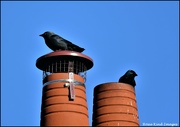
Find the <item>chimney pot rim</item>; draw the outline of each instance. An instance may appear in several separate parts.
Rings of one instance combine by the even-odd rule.
[[[93,67],[93,60],[88,56],[78,52],[73,51],[63,50],[64,51],[59,51],[51,52],[40,57],[36,60],[36,67],[41,70],[44,70],[44,64],[51,59],[56,58],[62,56],[62,59],[64,56],[64,59],[66,55],[67,56],[71,59],[76,59],[76,58],[85,63],[87,67],[87,71],[88,70]]]

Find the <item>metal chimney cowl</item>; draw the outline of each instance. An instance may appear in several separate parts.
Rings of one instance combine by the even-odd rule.
[[[85,55],[77,52],[71,51],[57,51],[44,55],[37,59],[36,64],[37,68],[38,68],[43,71],[43,85],[42,98],[41,113],[41,117],[40,126],[89,126],[88,105],[87,107],[86,92],[85,84],[86,76],[86,71],[92,68],[93,64],[92,59]]]

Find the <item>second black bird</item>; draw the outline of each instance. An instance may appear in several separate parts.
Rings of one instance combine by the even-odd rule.
[[[78,46],[69,41],[54,33],[49,31],[47,31],[45,32],[39,36],[42,36],[43,37],[47,46],[54,51],[59,50],[69,50],[79,52],[83,52],[85,49]]]
[[[136,83],[134,78],[136,77],[134,76],[137,76],[136,72],[132,70],[128,70],[121,78],[120,76],[119,82],[122,83],[126,83],[132,85],[134,88],[136,85]]]

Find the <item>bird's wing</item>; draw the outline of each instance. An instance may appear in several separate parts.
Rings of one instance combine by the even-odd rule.
[[[57,46],[58,48],[67,49],[67,45],[65,41],[64,43],[64,39],[58,35],[54,34],[56,35],[53,35],[50,37],[53,44],[54,42],[54,46]]]
[[[81,52],[85,50],[85,49],[78,46],[67,40],[63,38],[58,35],[52,35],[51,37],[57,41],[58,41],[58,44],[60,42],[62,46],[62,43],[67,46],[68,51],[69,50],[78,51],[76,52]]]
[[[60,37],[61,36],[54,34],[56,35],[53,35],[49,38],[53,39],[51,40],[57,43],[62,43],[60,44],[64,43],[65,45],[64,38]]]
[[[51,38],[59,40],[59,39],[62,40],[63,40],[63,38],[55,34],[50,36]]]
[[[58,39],[65,42],[67,45],[75,45],[73,43],[65,39],[58,35],[55,34],[50,37],[57,39]]]
[[[65,39],[63,40],[69,45],[73,45],[73,43]]]

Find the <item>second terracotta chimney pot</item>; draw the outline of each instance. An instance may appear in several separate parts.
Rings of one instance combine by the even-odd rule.
[[[94,97],[93,116],[93,126],[139,126],[138,111],[136,103],[136,97],[134,87],[128,84],[123,83],[111,82],[112,83],[107,83],[101,84],[95,87],[94,90]]]

